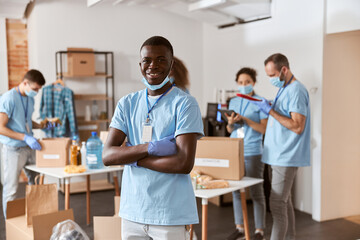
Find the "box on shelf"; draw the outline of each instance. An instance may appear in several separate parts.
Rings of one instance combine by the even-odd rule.
[[[202,173],[210,176],[216,179],[239,180],[243,178],[245,170],[244,167],[244,162],[243,139],[238,138],[218,137],[205,137],[197,142],[197,147],[196,151],[195,162],[193,170],[198,170]]]
[[[47,138],[49,139],[44,139],[39,141],[40,144],[42,148],[42,150],[38,151],[36,151],[36,166],[39,167],[65,167],[69,161],[69,147],[71,143],[71,142],[70,138]]]
[[[50,239],[52,232],[53,227],[58,223],[68,219],[74,220],[73,210],[72,209],[46,214],[41,215],[33,216],[33,226],[27,226],[25,211],[25,199],[16,199],[18,200],[11,201],[7,203],[7,209],[6,230],[6,240],[20,239],[24,240],[31,239],[35,239],[39,240],[46,239]]]
[[[94,240],[100,240],[117,239],[121,239],[121,219],[118,215],[120,203],[120,196],[115,196],[114,201],[114,208],[115,212],[114,216],[94,216],[93,220],[94,224]]]
[[[95,74],[95,57],[94,53],[68,53],[67,56],[68,76],[94,76]],[[67,52],[68,51],[93,52],[93,49],[89,48],[67,48]]]

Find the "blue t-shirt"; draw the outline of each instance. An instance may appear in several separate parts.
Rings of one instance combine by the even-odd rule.
[[[230,100],[229,106],[229,110],[233,110],[243,116],[250,119],[255,122],[260,123],[260,120],[267,118],[267,115],[262,112],[257,106],[249,101],[243,98],[235,97]],[[245,123],[243,127],[244,127],[244,156],[248,156],[261,155],[263,150],[262,143],[262,134],[256,131]],[[229,137],[234,138],[238,138],[237,132],[237,128],[242,127],[238,124],[234,124],[234,129]],[[252,97],[260,99],[259,95],[255,95]]]
[[[13,88],[5,93],[0,97],[0,113],[6,113],[9,119],[6,127],[16,132],[22,133],[33,136],[32,129],[32,115],[34,111],[34,98],[25,96],[21,96],[17,91],[17,88]],[[28,145],[24,141],[13,139],[6,136],[0,135],[0,142],[5,145],[17,147],[23,147]],[[30,132],[28,133],[26,129],[25,112],[26,104],[27,106],[27,124],[28,122]]]
[[[273,109],[282,115],[291,118],[290,112],[302,114],[306,117],[305,127],[302,133],[299,135],[288,129],[279,123],[276,119],[271,116],[269,116],[267,127],[265,135],[264,148],[262,159],[263,162],[271,165],[289,167],[295,167],[310,166],[310,107],[309,96],[307,91],[303,84],[298,81],[295,81],[283,89],[283,92],[278,99]]]
[[[130,221],[144,224],[161,225],[178,225],[195,224],[199,222],[197,212],[195,197],[189,174],[172,174],[155,171],[141,167],[137,167],[125,166],[122,180],[120,210],[119,216]],[[159,140],[172,134],[176,136],[189,133],[197,133],[203,137],[203,125],[200,110],[195,98],[184,92],[177,87],[173,87],[163,98],[161,98],[150,113],[150,118],[152,126],[152,141]],[[141,139],[142,135],[142,126],[146,119],[148,110],[146,100],[146,90],[141,90],[121,98],[117,105],[110,127],[118,129],[125,133],[131,145],[137,145],[142,143]],[[156,99],[148,96],[150,106],[155,103]]]

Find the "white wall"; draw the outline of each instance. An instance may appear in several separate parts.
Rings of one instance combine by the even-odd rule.
[[[311,106],[312,146],[311,154],[312,158],[312,167],[300,168],[295,182],[295,207],[302,211],[315,214],[317,203],[312,193],[320,191],[319,179],[312,178],[321,174],[320,170],[321,152],[321,101],[322,67],[323,27],[324,5],[323,1],[298,1],[276,0],[273,4],[272,18],[266,21],[256,22],[220,30],[208,25],[204,26],[204,83],[203,88],[204,104],[209,101],[214,101],[213,94],[213,88],[235,89],[235,74],[241,67],[250,66],[258,70],[258,82],[255,89],[257,93],[269,99],[274,99],[277,89],[271,86],[265,73],[263,63],[266,58],[273,53],[280,52],[286,55],[290,62],[290,67],[295,75],[310,91]]]
[[[326,34],[335,33],[348,31],[359,30],[360,28],[360,0],[326,0]]]
[[[42,71],[48,83],[55,81],[55,51],[64,50],[68,47],[89,47],[99,51],[114,51],[115,73],[115,102],[128,93],[145,88],[141,82],[141,75],[139,67],[139,48],[146,39],[154,35],[162,35],[170,40],[174,48],[174,54],[184,61],[189,69],[191,85],[190,91],[200,103],[202,99],[201,85],[202,73],[202,23],[191,20],[156,9],[139,7],[127,7],[120,4],[114,7],[111,3],[99,4],[91,8],[86,8],[86,1],[77,1],[65,0],[55,1],[37,0],[28,20],[29,44],[29,64],[31,68],[36,68]],[[93,80],[87,79],[93,84],[81,84],[83,80],[68,80],[65,84],[77,93],[102,92],[104,84],[97,83]],[[84,110],[76,109],[80,112]]]
[[[59,0],[57,1],[37,0],[28,20],[29,66],[40,70],[44,75],[48,84],[56,80],[55,61],[55,51],[65,50],[69,47],[88,47],[98,51],[114,51],[115,85],[115,103],[124,95],[145,88],[141,81],[141,75],[139,65],[139,50],[143,42],[148,38],[154,35],[161,35],[169,39],[174,48],[174,54],[185,62],[189,70],[191,84],[190,91],[197,99],[201,106],[202,96],[202,36],[202,24],[191,20],[159,10],[149,8],[118,6],[113,7],[111,3],[97,5],[91,8],[86,8],[86,1]],[[104,80],[98,78],[98,82],[93,79],[66,80],[65,84],[79,94],[92,93],[104,93]],[[36,120],[39,115],[40,94],[37,95],[33,119]],[[77,114],[81,115],[84,111],[84,104],[76,104]],[[38,137],[43,134],[39,131],[35,133]],[[49,183],[55,179],[47,179]]]

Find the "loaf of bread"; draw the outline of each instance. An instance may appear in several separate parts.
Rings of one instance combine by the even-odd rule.
[[[202,182],[200,185],[201,188],[204,189],[212,189],[221,188],[225,188],[229,187],[229,185],[228,181],[224,180],[209,180],[211,181]]]
[[[64,170],[67,173],[81,173],[86,171],[86,168],[84,166],[78,165],[67,165]]]

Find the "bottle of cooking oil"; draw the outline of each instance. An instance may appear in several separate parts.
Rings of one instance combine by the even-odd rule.
[[[78,165],[78,157],[79,147],[78,147],[76,139],[73,139],[72,142],[72,144],[70,148],[70,165]]]

